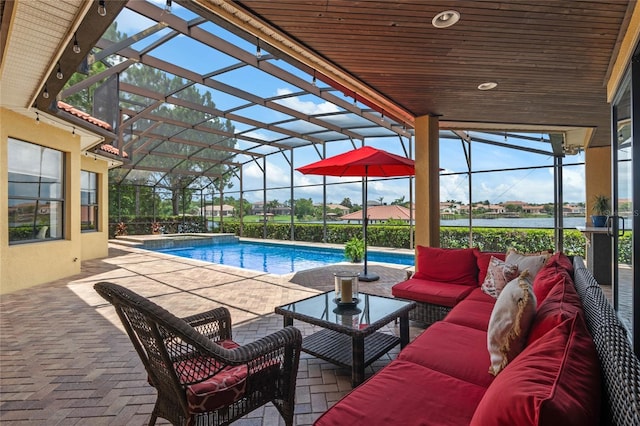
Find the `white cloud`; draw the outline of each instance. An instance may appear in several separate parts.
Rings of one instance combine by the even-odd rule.
[[[303,113],[311,115],[327,113],[338,112],[339,108],[335,105],[328,102],[324,102],[317,104],[311,101],[302,101],[299,97],[295,96],[277,100],[276,102],[282,105]],[[286,95],[292,93],[291,89],[284,88],[280,88],[276,91],[278,96]]]

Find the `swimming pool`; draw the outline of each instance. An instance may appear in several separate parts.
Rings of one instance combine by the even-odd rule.
[[[275,274],[285,274],[346,261],[344,250],[329,248],[271,243],[239,241],[235,242],[176,248],[148,248],[154,251],[208,262]],[[368,250],[368,261],[408,265],[414,265],[414,256],[410,254],[378,252]]]

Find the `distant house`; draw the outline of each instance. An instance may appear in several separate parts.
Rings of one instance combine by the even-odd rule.
[[[207,205],[203,208],[201,210],[200,214],[209,217],[220,217],[220,205]],[[232,205],[223,204],[222,209],[222,217],[230,217],[234,215],[235,209]]]
[[[578,205],[572,204],[568,204],[563,206],[563,213],[565,214],[579,216],[584,215],[586,212],[585,206]]]
[[[502,205],[490,204],[489,206],[485,206],[486,209],[489,214],[502,214],[506,211],[504,206]]]
[[[270,206],[268,202],[265,210],[265,206],[263,202],[257,202],[252,204],[252,215],[264,215],[265,213],[269,213],[273,215],[289,215],[291,212],[291,208],[278,203],[278,206]]]
[[[523,211],[524,213],[533,214],[543,214],[544,212],[545,206],[543,205],[532,205],[527,204],[523,205]]]
[[[462,205],[461,203],[453,202],[440,202],[439,205],[440,213],[447,214],[452,214],[461,213],[462,211]]]
[[[410,219],[410,214],[409,209],[398,205],[383,205],[381,206],[370,206],[367,210],[367,215],[370,223],[383,223],[391,219],[403,221],[409,223]],[[349,224],[352,221],[356,223],[362,223],[363,217],[363,211],[362,210],[344,215],[339,219],[346,220]]]
[[[339,210],[341,215],[349,213],[350,209],[350,208],[347,207],[339,204],[327,204],[327,210]],[[322,205],[323,204],[318,205],[321,207]]]

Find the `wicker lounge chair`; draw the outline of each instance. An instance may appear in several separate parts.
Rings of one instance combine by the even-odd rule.
[[[301,344],[301,333],[293,327],[288,327],[241,347],[232,341],[231,320],[229,311],[222,307],[181,319],[145,298],[114,283],[102,282],[94,286],[95,290],[113,305],[148,373],[148,382],[157,389],[157,400],[148,425],[154,425],[158,417],[165,418],[175,425],[226,425],[268,402],[273,402],[288,426],[293,424],[294,399]]]

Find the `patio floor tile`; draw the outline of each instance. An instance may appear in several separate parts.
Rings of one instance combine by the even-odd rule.
[[[146,425],[153,407],[156,392],[147,383],[144,369],[113,308],[93,290],[93,284],[103,280],[115,282],[148,297],[179,317],[225,305],[232,314],[234,340],[244,344],[283,328],[282,317],[274,313],[275,306],[301,299],[333,288],[333,273],[345,269],[360,272],[362,265],[344,264],[279,276],[185,259],[178,259],[162,254],[111,244],[108,258],[83,262],[82,274],[2,296],[0,300],[0,421],[1,425]],[[303,353],[298,374],[295,425],[309,425],[330,406],[351,390],[349,371]],[[361,291],[390,296],[390,287],[405,278],[405,267],[396,268],[372,264],[368,269],[382,276],[378,282],[362,284]],[[275,407],[269,404],[238,421],[237,425],[284,425]],[[366,370],[366,378],[388,363],[399,351],[395,348]],[[295,321],[304,336],[317,331],[317,327]],[[413,323],[410,332],[412,339],[423,330]],[[385,332],[398,334],[397,326],[392,325],[382,328]],[[157,425],[167,425],[166,421],[159,419]]]

